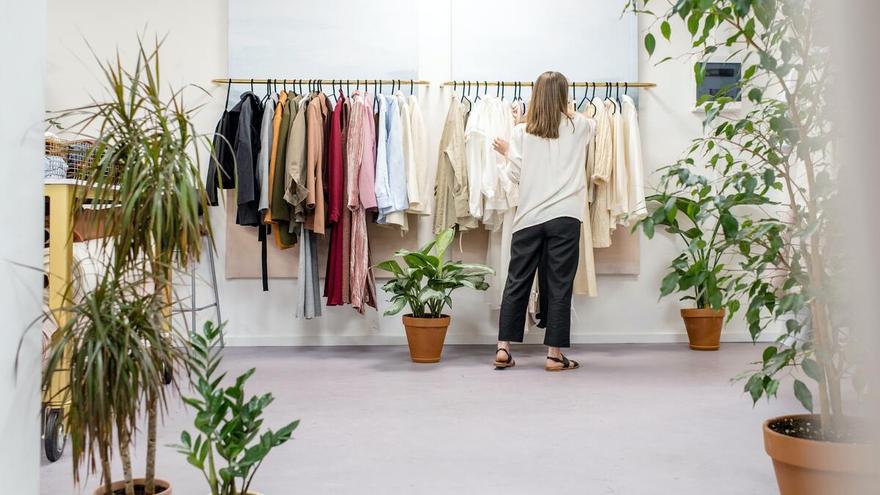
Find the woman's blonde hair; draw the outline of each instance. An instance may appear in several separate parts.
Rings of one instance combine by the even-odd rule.
[[[555,139],[559,137],[560,122],[564,116],[571,120],[568,110],[568,79],[562,74],[555,71],[546,71],[539,76],[533,86],[530,103],[526,117],[526,132],[542,138]]]

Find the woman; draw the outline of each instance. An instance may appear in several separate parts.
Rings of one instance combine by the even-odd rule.
[[[586,201],[586,176],[585,167],[587,146],[595,133],[595,122],[569,108],[567,79],[559,72],[548,71],[540,75],[534,84],[525,123],[515,126],[509,143],[501,139],[495,139],[494,149],[508,159],[504,174],[509,181],[519,186],[519,204],[514,218],[510,263],[501,306],[498,347],[495,357],[496,370],[512,367],[515,363],[510,350],[510,341],[522,342],[528,303],[536,271],[541,274],[542,301],[548,302],[541,310],[546,328],[544,343],[549,347],[544,370],[557,371],[578,369],[579,363],[566,358],[559,350],[570,346],[570,319],[572,288],[579,259],[579,242]]]

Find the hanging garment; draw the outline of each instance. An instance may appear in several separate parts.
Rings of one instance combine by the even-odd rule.
[[[265,225],[273,225],[272,214],[272,206],[274,202],[274,189],[276,178],[278,147],[280,125],[282,118],[283,107],[288,98],[287,92],[280,92],[278,97],[273,114],[272,131],[272,143],[269,155],[269,195],[268,200],[269,206],[268,211],[264,212],[263,221]]]
[[[481,166],[481,190],[483,205],[483,222],[486,228],[491,231],[487,245],[486,262],[495,269],[495,274],[486,276],[490,286],[485,296],[491,308],[497,308],[501,305],[504,286],[510,261],[510,250],[519,191],[518,185],[503,177],[503,171],[506,166],[506,158],[493,150],[483,157],[485,161]],[[482,132],[487,137],[489,144],[496,137],[509,141],[514,125],[514,114],[511,105],[496,97],[486,97],[479,111],[483,112],[477,118],[480,122],[478,132]]]
[[[234,144],[237,131],[239,112],[233,112],[225,108],[223,113],[216,126],[213,138],[211,155],[206,180],[206,186],[208,201],[211,206],[218,206],[218,189],[235,189],[235,165]]]
[[[270,184],[269,169],[273,142],[274,120],[274,114],[278,99],[278,95],[270,95],[264,104],[260,133],[260,150],[257,158],[258,166],[259,200],[257,205],[261,220],[258,230],[258,239],[261,244],[261,278],[263,291],[268,291],[268,257],[267,240],[269,227],[262,221],[269,209]]]
[[[276,110],[276,118],[278,125],[276,145],[273,151],[274,160],[270,165],[270,174],[272,182],[272,193],[270,197],[270,206],[271,222],[276,226],[273,230],[277,246],[282,250],[291,247],[297,243],[297,233],[290,230],[290,221],[292,213],[290,205],[284,200],[285,174],[285,164],[287,160],[287,146],[290,134],[291,121],[294,117],[291,110],[296,111],[297,99],[291,99],[289,94],[282,92],[279,98],[280,111]]]
[[[278,101],[278,95],[271,95],[265,104],[262,119],[260,135],[260,151],[258,155],[258,163],[260,191],[258,209],[262,215],[269,209],[270,182],[269,179],[269,164],[271,157],[272,148],[274,136],[273,137],[274,126],[273,126],[275,107]]]
[[[305,221],[305,203],[308,193],[306,185],[307,137],[307,119],[306,112],[309,99],[299,96],[291,104],[291,112],[293,116],[290,127],[284,165],[284,190],[283,199],[290,207],[290,220],[289,231],[299,232],[299,225]]]
[[[323,177],[324,173],[323,167],[324,163],[324,143],[325,123],[329,113],[327,98],[323,93],[315,93],[310,100],[307,111],[307,185],[308,192],[306,203],[308,210],[306,217],[306,228],[318,234],[325,234],[325,210]]]
[[[342,264],[341,268],[342,278],[342,298],[343,304],[351,304],[351,287],[350,283],[351,277],[351,226],[352,216],[351,211],[348,207],[349,201],[348,183],[349,179],[348,175],[349,165],[348,161],[349,133],[349,129],[351,110],[351,100],[347,98],[343,101],[342,108],[341,122],[342,130],[341,136],[342,146],[343,193],[342,228]]]
[[[629,175],[626,154],[625,138],[623,128],[623,121],[620,109],[615,102],[611,102],[615,110],[612,119],[613,145],[613,158],[614,164],[611,181],[612,185],[610,200],[610,206],[612,221],[611,227],[612,231],[619,225],[624,225],[629,206],[628,192],[629,188],[628,179]]]
[[[377,223],[382,224],[396,225],[405,231],[406,224],[405,211],[409,206],[407,191],[406,174],[402,141],[402,126],[397,97],[392,96],[379,95],[379,109],[375,187],[378,209]]]
[[[343,215],[347,210],[347,206],[344,202],[344,169],[342,131],[342,124],[345,114],[345,98],[341,90],[335,107],[331,113],[328,140],[327,181],[328,188],[327,205],[327,219],[330,230],[330,235],[324,291],[328,306],[343,305]]]
[[[418,99],[415,95],[410,95],[407,99],[407,106],[409,110],[412,148],[412,157],[418,193],[415,197],[408,193],[410,204],[408,212],[420,215],[430,215],[432,210],[430,197],[432,197],[433,185],[430,180],[429,168],[427,156],[427,134]]]
[[[404,228],[400,230],[405,232],[409,229],[408,220],[405,214],[410,212],[415,204],[421,205],[422,203],[420,187],[413,140],[412,117],[409,100],[402,92],[397,91],[394,95],[397,100],[397,108],[400,115],[400,138],[401,150],[403,154],[403,167],[406,172],[406,189],[407,209],[404,213]]]
[[[587,148],[587,158],[585,166],[587,185],[587,201],[584,205],[584,220],[581,225],[581,234],[579,246],[579,259],[578,266],[574,281],[574,293],[578,295],[586,295],[593,298],[598,295],[593,247],[590,207],[593,187],[591,179],[594,166],[595,146],[595,137],[589,141]],[[587,112],[592,112],[593,108],[588,105],[585,109],[584,115],[587,116]],[[594,130],[597,124],[592,118]]]
[[[624,94],[621,98],[621,110],[623,125],[629,188],[628,193],[628,205],[626,223],[629,227],[647,215],[644,184],[644,171],[637,111],[633,98]]]
[[[450,100],[449,108],[440,141],[439,154],[435,182],[434,234],[436,234],[456,225],[462,231],[473,229],[478,226],[478,221],[469,213],[469,193],[464,134],[465,130],[463,106],[457,96],[453,94]]]
[[[236,180],[236,199],[237,205],[236,224],[246,226],[260,226],[260,216],[258,210],[260,188],[258,182],[257,173],[258,169],[257,158],[260,148],[260,130],[262,119],[262,106],[258,97],[253,92],[245,92],[237,105],[233,108],[232,113],[238,113],[238,125],[233,145],[235,160]]]
[[[468,195],[468,210],[471,216],[478,220],[483,220],[483,174],[488,171],[488,165],[495,162],[491,155],[494,151],[492,147],[492,141],[494,137],[490,135],[489,109],[485,99],[480,99],[474,103],[467,121],[465,132],[465,152],[469,190]]]
[[[501,171],[506,165],[506,158],[498,153],[491,149],[482,165],[481,183],[481,191],[483,198],[483,222],[489,230],[498,230],[504,221],[504,217],[507,212],[517,202],[509,200],[505,185],[506,181],[501,178]],[[485,114],[483,118],[487,141],[490,146],[496,137],[509,142],[514,125],[514,117],[513,110],[510,104],[496,97],[486,97],[484,109]],[[518,188],[512,188],[511,193],[518,196]]]
[[[610,102],[601,102],[596,102],[597,111],[595,118],[596,126],[594,170],[592,178],[594,185],[594,197],[591,207],[591,223],[593,246],[597,248],[606,248],[611,246],[611,233],[612,229],[610,208],[611,182],[611,177],[613,169],[613,141]]]
[[[375,166],[375,141],[373,113],[368,94],[355,92],[352,99],[347,146],[348,171],[347,176],[348,208],[352,211],[351,232],[351,246],[350,293],[352,307],[362,314],[367,306],[375,306],[375,288],[369,263],[369,250],[366,226],[366,208],[375,206],[376,197],[373,188],[373,170]]]
[[[300,318],[311,319],[322,315],[321,303],[318,289],[319,283],[317,260],[317,250],[315,234],[306,228],[303,223],[300,227],[298,281],[298,293],[296,311],[296,317]]]

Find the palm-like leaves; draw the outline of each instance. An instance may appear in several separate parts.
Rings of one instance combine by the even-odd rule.
[[[54,118],[63,122],[75,119],[68,129],[83,135],[96,128],[95,145],[87,156],[91,166],[85,171],[77,198],[79,207],[90,196],[98,203],[119,205],[119,214],[110,217],[105,227],[113,234],[104,240],[113,246],[116,266],[125,267],[148,259],[167,273],[171,266],[183,266],[200,257],[202,232],[211,228],[207,216],[201,218],[199,212],[207,209],[206,195],[199,171],[199,142],[207,142],[196,131],[192,122],[194,111],[183,104],[183,90],[174,90],[163,100],[159,73],[159,49],[162,43],[158,42],[150,52],[141,42],[134,70],[124,68],[118,56],[115,62],[100,63],[110,97],[105,101],[58,113]]]
[[[438,234],[436,238],[418,251],[399,250],[394,255],[403,260],[405,266],[401,266],[395,258],[383,261],[375,266],[392,274],[393,278],[383,285],[383,290],[392,294],[391,305],[385,312],[385,316],[399,314],[408,304],[414,317],[440,317],[444,308],[452,304],[451,291],[463,287],[484,291],[490,286],[485,281],[485,276],[495,272],[490,267],[479,264],[469,264],[455,261],[443,262],[444,254],[454,238],[455,230],[450,228]]]
[[[162,383],[163,367],[182,361],[179,345],[166,330],[162,314],[164,301],[149,293],[144,294],[144,280],[115,276],[111,270],[97,282],[94,289],[84,294],[78,302],[64,309],[70,318],[54,335],[43,374],[44,387],[48,387],[55,371],[68,373],[68,385],[59,391],[61,396],[52,398],[69,404],[67,427],[71,440],[75,481],[79,479],[79,468],[86,464],[94,473],[100,460],[102,470],[109,468],[114,430],[124,439],[130,438],[135,429],[140,406],[147,396],[153,397],[164,409],[166,390]],[[122,457],[127,457],[128,445],[120,445]],[[104,483],[109,483],[109,472],[104,472]]]
[[[83,311],[79,302],[72,308],[72,323],[55,346],[45,376],[61,370],[65,346],[75,349],[99,349],[81,354],[72,378],[69,429],[82,431],[79,439],[74,437],[75,467],[88,455],[93,472],[95,448],[101,458],[105,484],[109,484],[109,456],[113,448],[111,431],[116,425],[118,453],[122,456],[127,495],[135,494],[128,453],[132,438],[134,419],[142,400],[146,405],[147,421],[145,492],[152,495],[155,491],[156,432],[160,406],[164,403],[163,368],[155,363],[171,366],[176,362],[164,350],[173,343],[169,336],[173,270],[200,258],[203,232],[213,238],[208,217],[199,214],[207,209],[206,194],[199,174],[199,142],[204,139],[196,133],[192,121],[194,111],[183,104],[183,91],[173,90],[163,98],[159,74],[159,40],[150,51],[139,39],[138,57],[132,70],[123,67],[121,59],[99,64],[106,81],[107,99],[55,114],[52,120],[68,125],[66,130],[87,138],[93,132],[95,145],[87,154],[88,169],[82,171],[73,211],[78,211],[87,200],[116,208],[103,225],[106,236],[102,242],[114,256],[98,293],[86,295],[85,303],[100,298],[104,305],[122,315],[111,319],[92,308]],[[126,370],[102,365],[108,341],[120,346],[131,345],[125,364],[139,375],[125,375]],[[125,290],[123,281],[133,279],[142,287],[151,283],[154,294]],[[140,311],[137,325],[124,323],[135,318],[125,315],[136,308]],[[126,307],[112,308],[112,297],[122,297]],[[115,384],[108,397],[100,396],[105,383]],[[106,351],[119,359],[124,347]],[[150,334],[135,331],[147,324]],[[157,325],[166,332],[155,332]],[[101,332],[82,329],[101,328]]]

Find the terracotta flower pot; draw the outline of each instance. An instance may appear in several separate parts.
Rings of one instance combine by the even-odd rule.
[[[787,435],[773,431],[769,426],[787,419],[819,419],[816,415],[803,414],[778,417],[766,421],[763,425],[763,434],[766,453],[772,458],[780,495],[853,495],[867,493],[866,487],[877,486],[877,473],[873,471],[874,466],[870,444],[864,444],[810,440]]]
[[[405,314],[402,318],[406,331],[408,344],[412,361],[419,363],[435,363],[440,361],[446,334],[451,318],[446,314],[438,318],[418,318]]]
[[[172,495],[172,488],[170,482],[158,479],[155,479],[156,491],[157,494],[166,495]],[[116,481],[111,484],[111,495],[115,494],[118,491],[124,494],[125,481]],[[135,478],[134,481],[136,494],[144,493],[142,488],[145,484],[145,479],[141,478]],[[107,495],[102,485],[94,491],[93,495]]]
[[[719,310],[709,309],[698,309],[693,308],[680,310],[688,335],[690,348],[696,350],[714,351],[719,349],[720,345],[720,336],[723,325],[725,313],[723,309]]]

